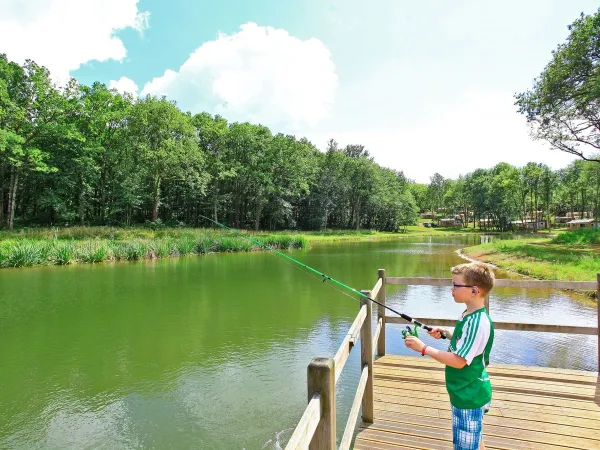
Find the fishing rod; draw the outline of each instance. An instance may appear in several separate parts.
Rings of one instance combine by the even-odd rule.
[[[300,266],[321,277],[323,282],[330,281],[334,284],[337,285],[354,293],[365,299],[370,301],[398,315],[403,319],[415,325],[415,333],[409,333],[416,336],[416,328],[421,327],[428,331],[433,331],[432,328],[422,323],[403,313],[397,311],[388,306],[345,284],[287,255],[268,245],[256,240],[249,236],[208,217],[199,214],[199,216],[213,223],[222,228],[232,232],[237,235],[261,247],[272,251],[282,257]],[[446,339],[445,333],[441,333],[442,339]],[[402,336],[406,335],[405,330]]]

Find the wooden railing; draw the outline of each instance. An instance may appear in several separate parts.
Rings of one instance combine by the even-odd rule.
[[[313,358],[308,367],[307,379],[308,395],[308,405],[285,449],[331,450],[336,448],[336,414],[335,405],[336,385],[348,358],[359,336],[361,341],[361,376],[339,448],[344,450],[350,447],[359,410],[362,405],[362,421],[366,423],[374,423],[373,365],[374,343],[376,341],[378,357],[385,355],[385,327],[387,323],[394,324],[407,322],[398,316],[386,316],[384,306],[377,305],[377,327],[373,336],[372,331],[372,304],[362,297],[359,312],[345,337],[334,358]],[[598,323],[596,327],[505,322],[494,322],[494,329],[594,335],[598,335],[598,364],[600,373],[600,272],[596,282],[520,280],[498,279],[495,283],[496,288],[506,287],[523,288],[544,288],[576,290],[595,290],[598,301]],[[379,269],[377,282],[371,291],[360,291],[384,305],[386,304],[386,284],[405,285],[451,286],[452,278],[442,278],[386,277],[386,269]],[[417,318],[418,321],[434,326],[455,326],[457,319]],[[489,296],[484,305],[489,311]]]

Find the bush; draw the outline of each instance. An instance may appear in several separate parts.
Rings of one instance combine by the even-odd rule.
[[[554,238],[552,242],[560,244],[600,244],[600,228],[582,228],[584,229],[579,229],[562,233]]]

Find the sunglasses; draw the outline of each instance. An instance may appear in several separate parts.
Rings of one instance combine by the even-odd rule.
[[[461,287],[472,288],[477,286],[469,285],[465,285],[457,284],[453,283],[452,286],[452,288],[463,288]]]

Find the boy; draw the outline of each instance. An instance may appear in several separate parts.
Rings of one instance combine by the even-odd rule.
[[[483,416],[489,410],[492,394],[491,384],[485,368],[489,363],[489,357],[494,338],[494,329],[492,321],[484,306],[486,297],[494,285],[494,274],[488,266],[480,263],[465,263],[452,268],[452,295],[456,303],[466,304],[466,309],[459,319],[453,332],[436,327],[428,333],[437,340],[443,332],[450,341],[448,352],[441,351],[426,345],[415,336],[406,336],[406,346],[420,353],[431,357],[446,366],[445,371],[446,386],[452,407],[453,439],[454,448],[458,450],[468,450],[485,449],[482,438]]]

